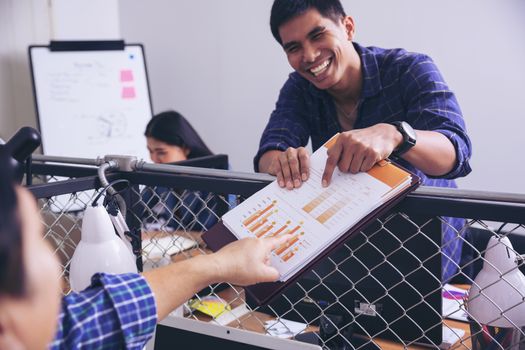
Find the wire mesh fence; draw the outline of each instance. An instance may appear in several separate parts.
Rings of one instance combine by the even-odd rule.
[[[184,305],[185,317],[277,336],[312,342],[329,349],[417,348],[421,347],[475,349],[525,349],[524,317],[525,283],[519,272],[523,269],[521,254],[525,254],[525,201],[522,197],[505,202],[488,193],[475,200],[467,193],[449,191],[447,196],[428,194],[410,196],[392,211],[378,218],[267,305],[258,308],[248,301],[242,288],[223,283],[205,288]],[[217,223],[221,216],[267,182],[247,179],[202,178],[136,171],[131,173],[116,173],[114,178],[127,178],[130,184],[120,191],[127,204],[126,222],[140,236],[142,268],[149,269],[209,252],[199,236]],[[67,168],[60,173],[41,167],[35,176],[33,191],[38,197],[45,228],[45,237],[53,244],[62,264],[64,278],[67,283],[69,263],[80,236],[82,211],[100,191],[94,179],[72,191],[71,179],[51,182],[53,176],[67,175]],[[459,260],[443,258],[447,245],[457,247]],[[450,279],[443,280],[443,266],[454,265]],[[451,227],[447,216],[463,219],[461,227]],[[443,231],[453,229],[452,239],[443,240]],[[467,297],[472,308],[466,308]]]

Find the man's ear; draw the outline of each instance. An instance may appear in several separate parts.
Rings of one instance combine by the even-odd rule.
[[[355,24],[353,19],[351,16],[347,16],[343,18],[343,24],[346,30],[348,39],[349,41],[353,41],[355,34]]]
[[[24,346],[22,342],[20,342],[14,331],[14,328],[12,324],[12,319],[6,305],[0,299],[0,349],[4,349],[23,350]]]

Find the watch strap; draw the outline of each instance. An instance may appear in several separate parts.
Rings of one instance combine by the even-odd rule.
[[[395,122],[390,123],[395,126],[398,131],[402,134],[403,140],[401,144],[391,153],[397,158],[408,151],[411,148],[415,145],[416,140],[412,138],[408,135],[406,130],[404,124],[410,127],[406,122],[397,121]]]

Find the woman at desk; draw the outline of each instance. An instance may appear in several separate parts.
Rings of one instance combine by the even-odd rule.
[[[200,231],[207,230],[217,222],[219,214],[217,212],[220,203],[224,201],[218,196],[206,192],[170,189],[165,187],[149,187],[142,192],[142,201],[146,204],[143,217],[146,225],[152,227],[158,225],[174,230],[183,229],[190,231]],[[174,163],[205,156],[209,156],[213,154],[192,126],[180,113],[173,111],[168,111],[155,115],[149,122],[144,133],[146,137],[148,150],[152,161],[159,164]]]

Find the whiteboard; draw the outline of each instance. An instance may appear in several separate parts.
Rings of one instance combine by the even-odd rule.
[[[131,43],[119,50],[59,51],[52,51],[48,46],[30,46],[29,51],[38,121],[42,139],[43,151],[45,155],[91,158],[112,154],[132,155],[145,160],[149,159],[144,132],[147,122],[152,118],[152,111],[143,46]]]

